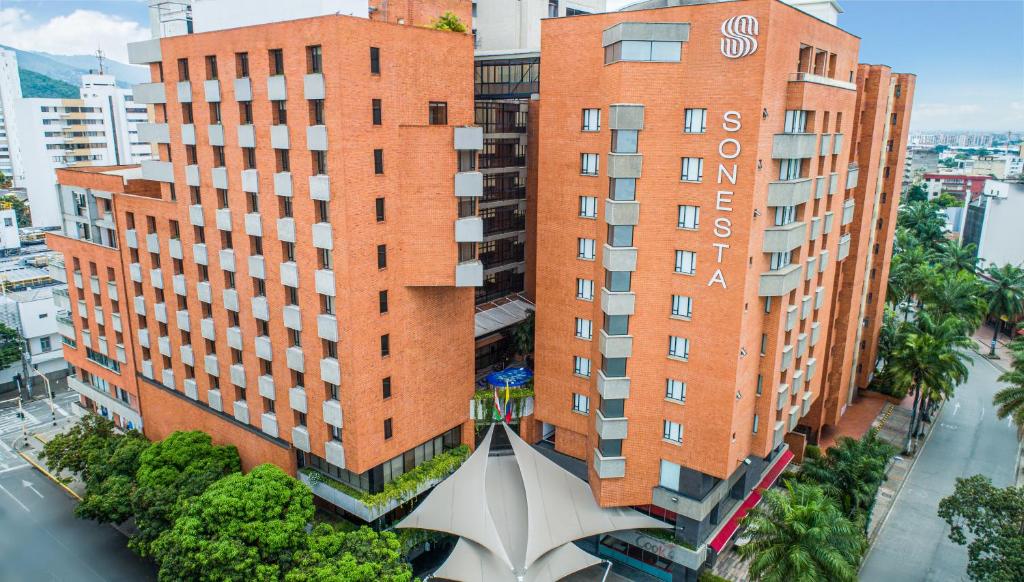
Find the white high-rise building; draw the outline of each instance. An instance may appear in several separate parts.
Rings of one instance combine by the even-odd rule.
[[[15,186],[20,186],[24,176],[24,172],[22,164],[22,156],[18,141],[16,128],[17,120],[14,114],[15,104],[22,96],[16,54],[12,51],[0,48],[0,172],[7,178],[13,180]]]
[[[130,90],[117,87],[113,75],[83,75],[79,99],[27,98],[18,99],[15,111],[18,122],[17,134],[23,156],[25,177],[22,184],[27,190],[33,227],[58,226],[62,223],[54,170],[64,167],[135,164],[151,158],[151,147],[139,137],[139,125],[148,121],[147,106],[134,104]]]
[[[473,5],[473,21],[472,26],[478,51],[540,51],[540,24],[542,19],[605,12],[607,0],[474,0]]]

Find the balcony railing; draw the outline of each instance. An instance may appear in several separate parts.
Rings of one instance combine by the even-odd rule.
[[[485,184],[483,192],[482,202],[491,202],[509,200],[523,200],[526,196],[526,191],[525,186],[517,185],[502,185],[488,186]]]
[[[479,154],[479,164],[480,168],[485,169],[511,167],[522,167],[526,165],[526,155],[520,155],[484,154]]]

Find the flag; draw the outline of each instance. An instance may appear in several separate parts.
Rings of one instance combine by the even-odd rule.
[[[512,419],[512,409],[510,399],[510,390],[509,383],[506,379],[505,396],[505,422],[510,423]]]
[[[492,419],[497,421],[502,419],[502,408],[499,399],[497,389],[495,386],[494,391],[494,407],[492,411]]]

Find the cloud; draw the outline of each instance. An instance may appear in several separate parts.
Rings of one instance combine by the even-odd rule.
[[[911,120],[913,130],[917,131],[969,129],[983,131],[996,131],[1019,130],[1024,120],[1024,102],[1014,101],[1004,101],[996,99],[986,103],[915,102]]]
[[[98,49],[102,49],[106,56],[117,61],[127,62],[127,43],[150,38],[150,31],[141,23],[93,10],[78,9],[68,14],[54,17],[44,22],[37,22],[25,9],[13,8],[0,9],[0,42],[19,49],[66,55],[92,54]]]

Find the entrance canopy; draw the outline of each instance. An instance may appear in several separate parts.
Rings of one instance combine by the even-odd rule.
[[[527,384],[533,377],[533,372],[527,368],[523,367],[515,367],[489,373],[486,377],[486,381],[489,385],[497,387],[518,387]]]
[[[504,424],[494,424],[478,448],[455,473],[436,487],[419,506],[395,527],[425,529],[448,533],[461,537],[449,558],[436,572],[435,577],[466,582],[550,582],[600,562],[597,558],[577,548],[572,541],[617,530],[672,527],[667,524],[627,508],[601,508],[595,501],[588,485],[536,451]],[[492,441],[507,438],[512,451],[492,449]]]

